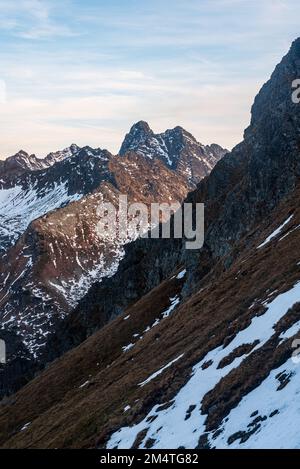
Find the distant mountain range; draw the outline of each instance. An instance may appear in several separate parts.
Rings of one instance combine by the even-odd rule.
[[[159,159],[167,166],[174,170],[188,180],[191,185],[196,185],[205,176],[207,176],[215,165],[228,151],[216,144],[205,146],[199,143],[191,134],[180,127],[177,127],[160,134],[155,134],[146,122],[140,121],[132,127],[130,131],[126,136],[119,153],[120,155],[124,155],[130,151],[134,152],[149,159]]]

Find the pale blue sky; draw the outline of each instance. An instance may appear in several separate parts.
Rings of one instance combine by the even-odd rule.
[[[6,157],[22,148],[40,156],[74,142],[80,145],[100,146],[116,153],[124,135],[135,121],[142,119],[148,121],[153,130],[160,131],[179,125],[190,131],[203,143],[217,142],[230,148],[242,139],[243,130],[249,123],[250,109],[254,96],[260,87],[269,77],[275,65],[287,51],[292,40],[299,36],[300,0],[72,0],[0,0],[0,126],[0,157]]]

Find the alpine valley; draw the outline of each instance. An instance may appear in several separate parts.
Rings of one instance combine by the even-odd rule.
[[[1,367],[0,442],[1,448],[154,448],[299,448],[300,404],[300,368],[293,344],[300,330],[300,105],[292,101],[292,82],[300,76],[300,39],[297,39],[256,97],[251,112],[251,121],[242,142],[229,153],[216,144],[203,145],[181,127],[156,135],[145,121],[132,126],[116,156],[104,150],[72,145],[68,149],[50,154],[42,160],[22,152],[0,163],[0,238],[1,254],[0,277],[0,335],[7,343],[8,363]],[[120,194],[126,194],[129,201],[199,203],[205,203],[205,242],[202,250],[187,250],[184,239],[156,239],[130,236],[124,244],[96,234],[97,206],[102,200],[114,202]]]
[[[0,392],[2,396],[13,391],[26,382],[40,364],[44,365],[44,348],[57,323],[70,314],[95,282],[114,274],[124,254],[123,242],[97,234],[96,227],[100,217],[96,210],[101,202],[110,202],[118,207],[118,196],[126,194],[129,202],[181,203],[188,194],[227,151],[215,144],[208,147],[197,142],[192,135],[179,127],[156,136],[144,121],[134,125],[126,137],[119,155],[113,156],[109,151],[87,147],[81,148],[74,144],[64,150],[51,153],[43,160],[22,151],[6,160],[0,162],[0,283],[0,333],[8,348],[8,362],[1,373]],[[98,326],[104,325],[111,317],[104,315],[99,318]],[[133,240],[134,232],[125,242]]]

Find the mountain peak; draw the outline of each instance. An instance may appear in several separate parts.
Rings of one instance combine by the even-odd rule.
[[[61,161],[65,159],[73,156],[78,153],[81,149],[78,145],[73,143],[68,147],[60,151],[52,152],[47,155],[45,159],[41,160],[43,163],[45,167],[47,167],[51,166],[57,162]]]
[[[300,37],[299,37],[293,41],[290,49],[290,52],[294,52],[298,54],[299,56],[300,54]]]
[[[21,149],[22,150],[19,150],[16,154],[11,157],[14,158],[18,156],[29,156],[29,155],[25,150]]]
[[[198,143],[195,137],[189,132],[182,127],[180,126],[176,126],[175,128],[167,130],[165,133],[165,135],[172,136],[183,139],[190,140],[193,142]]]
[[[13,161],[22,159],[27,158],[31,157],[30,156],[27,152],[21,149],[16,153],[14,155],[10,156],[5,160],[8,161]]]
[[[12,178],[17,177],[24,173],[24,172],[37,170],[38,169],[42,169],[43,166],[40,160],[33,154],[29,154],[25,151],[21,149],[15,154],[0,162],[0,179],[8,181],[12,176]]]
[[[131,151],[136,153],[141,156],[151,160],[159,159],[167,166],[181,174],[185,177],[188,175],[189,181],[192,185],[196,185],[203,177],[207,175],[219,159],[227,152],[219,147],[206,147],[197,141],[193,135],[180,126],[167,130],[163,133],[156,134],[152,131],[147,122],[143,121],[139,121],[131,127],[130,131],[126,136],[120,150],[119,154],[122,156]]]
[[[134,150],[140,145],[145,143],[148,138],[153,136],[154,134],[150,127],[148,123],[144,121],[139,121],[132,126],[130,130],[126,135],[119,152],[120,155],[123,156],[129,151]]]
[[[73,143],[70,146],[64,150],[70,149],[68,150],[73,154],[74,154],[80,151],[81,147],[80,148],[77,144]]]
[[[45,158],[39,158],[34,154],[30,154],[22,149],[15,154],[7,158],[7,159],[0,163],[0,172],[1,180],[4,176],[7,181],[12,178],[17,177],[29,171],[29,172],[47,169],[52,166],[56,163],[73,156],[79,152],[80,148],[75,144],[71,144],[70,146],[61,151],[52,152],[48,154]]]

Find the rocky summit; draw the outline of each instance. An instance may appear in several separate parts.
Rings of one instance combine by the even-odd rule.
[[[295,448],[299,446],[297,430],[299,426],[299,357],[297,350],[300,327],[300,269],[299,254],[300,226],[300,105],[292,101],[292,82],[300,76],[300,42],[298,38],[255,98],[244,140],[229,153],[216,145],[203,146],[180,127],[156,135],[144,121],[135,124],[125,138],[118,157],[101,150],[85,148],[48,168],[18,175],[18,185],[3,189],[0,196],[11,208],[2,226],[2,265],[1,335],[9,345],[9,363],[0,370],[3,399],[0,408],[0,445],[4,448],[104,448],[108,449],[221,448]],[[134,238],[121,246],[99,239],[92,241],[96,223],[95,204],[97,198],[109,200],[125,191],[131,201],[139,198],[146,203],[167,199],[191,203],[195,212],[197,202],[205,203],[205,241],[201,250],[187,250],[184,239]],[[31,219],[31,208],[24,223],[25,209],[17,213],[19,201],[31,203],[39,215]],[[14,224],[15,239],[5,231],[9,223]]]
[[[95,233],[100,218],[97,212],[98,205],[104,201],[115,204],[119,196],[125,194],[129,203],[137,201],[149,205],[153,202],[182,202],[193,186],[189,176],[171,167],[158,157],[150,159],[132,150],[123,155],[113,155],[106,150],[86,146],[81,148],[74,144],[65,150],[51,153],[43,160],[22,152],[2,162],[2,188],[0,192],[0,334],[7,334],[8,362],[3,372],[0,393],[6,394],[18,388],[25,378],[32,375],[36,367],[44,363],[42,356],[48,339],[62,319],[71,313],[93,284],[114,274],[124,254],[123,245],[134,239],[134,235],[122,242]],[[102,325],[109,319],[104,317],[99,319]],[[19,347],[20,353],[15,352]]]

